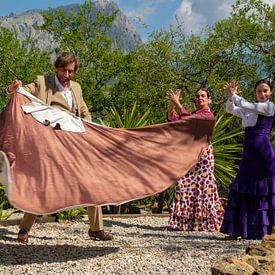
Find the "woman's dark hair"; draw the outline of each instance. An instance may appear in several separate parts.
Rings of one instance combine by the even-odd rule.
[[[260,84],[267,84],[272,92],[272,87],[271,82],[266,79],[261,79],[257,81],[255,85],[254,90],[256,91],[257,86]]]
[[[76,72],[78,68],[80,63],[78,59],[73,53],[69,52],[64,52],[59,55],[58,56],[54,64],[55,68],[63,68],[69,64],[73,63],[74,61],[75,65],[74,70]]]

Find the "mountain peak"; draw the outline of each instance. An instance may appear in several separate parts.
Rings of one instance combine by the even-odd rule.
[[[55,45],[52,35],[45,31],[36,30],[35,27],[43,25],[44,20],[41,14],[42,11],[46,12],[49,10],[42,10],[34,9],[36,10],[31,10],[18,14],[11,13],[11,15],[0,17],[0,25],[8,29],[12,29],[13,27],[17,30],[19,39],[24,40],[31,34],[37,46],[44,50],[52,49]],[[129,51],[135,48],[142,43],[141,37],[140,36],[133,25],[125,15],[121,11],[116,3],[108,0],[98,0],[93,3],[93,15],[94,17],[99,10],[110,15],[116,11],[119,10],[108,34],[113,40],[113,47],[119,47],[127,51]],[[66,12],[72,11],[76,12],[78,8],[79,4],[71,4],[69,5],[61,6],[52,10],[62,9]]]

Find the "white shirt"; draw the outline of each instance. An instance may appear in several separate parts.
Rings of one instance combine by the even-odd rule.
[[[271,101],[264,102],[252,103],[247,101],[241,97],[237,95],[233,95],[231,99],[227,101],[226,106],[226,111],[242,119],[242,123],[243,127],[252,127],[256,125],[258,117],[258,114],[266,116],[274,116],[275,106]]]
[[[71,110],[73,107],[73,98],[71,88],[71,83],[69,84],[70,88],[64,88],[63,86],[58,79],[56,75],[55,76],[55,83],[58,88],[58,89],[60,92],[64,97],[68,104]]]

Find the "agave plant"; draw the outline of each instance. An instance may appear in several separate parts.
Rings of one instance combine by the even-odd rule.
[[[124,103],[122,114],[119,113],[117,109],[113,106],[111,109],[111,116],[113,117],[107,117],[107,118],[109,122],[106,122],[101,119],[99,119],[100,123],[106,126],[117,128],[135,128],[145,126],[149,124],[149,114],[150,116],[151,107],[148,108],[144,114],[140,114],[140,113],[137,108],[137,103],[136,101],[129,112]],[[116,214],[116,213],[120,213],[125,209],[133,207],[129,205],[136,204],[143,204],[144,202],[143,200],[139,200],[137,201],[129,202],[122,205],[116,206],[110,206],[108,210],[109,211]],[[153,199],[153,197],[149,198],[150,201],[154,201],[156,200],[155,195]]]
[[[8,214],[7,216],[7,209],[10,209],[11,207],[11,205],[10,205],[4,190],[5,189],[2,183],[0,181],[0,220],[7,218]]]
[[[219,111],[216,117],[215,129],[212,141],[213,149],[214,147],[215,168],[214,173],[221,193],[226,194],[228,190],[229,185],[234,177],[235,177],[242,150],[242,144],[235,141],[237,137],[237,141],[242,134],[243,136],[243,131],[241,126],[232,128],[232,124],[236,118],[221,111]]]
[[[104,122],[101,118],[98,120],[102,123],[100,124],[106,125],[110,127],[121,128],[135,128],[145,126],[149,124],[148,119],[151,110],[150,106],[143,115],[140,114],[137,109],[137,102],[135,102],[130,112],[129,112],[124,103],[123,111],[121,115],[120,114],[114,106],[111,109],[112,119],[109,119],[109,123]]]
[[[79,209],[75,209],[65,210],[57,213],[56,215],[54,214],[52,215],[56,216],[57,219],[61,219],[70,220],[74,219],[74,217],[79,216],[86,215],[87,213],[86,209],[82,208],[77,208]]]

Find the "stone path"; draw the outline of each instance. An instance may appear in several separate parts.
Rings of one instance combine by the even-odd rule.
[[[0,224],[0,274],[186,274],[190,275],[211,274],[210,268],[216,260],[229,256],[239,257],[245,254],[245,249],[248,245],[260,243],[257,241],[224,241],[222,233],[198,232],[173,232],[162,230],[167,224],[168,217],[144,216],[146,217],[126,218],[119,217],[114,218],[104,217],[105,230],[114,234],[114,240],[110,242],[90,241],[87,234],[88,226],[87,216],[82,221],[39,223],[35,224],[30,234],[30,240],[28,245],[23,245],[16,242],[16,234],[19,226],[14,225],[4,226]]]

